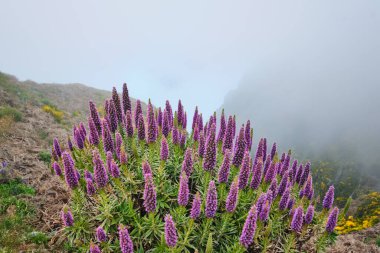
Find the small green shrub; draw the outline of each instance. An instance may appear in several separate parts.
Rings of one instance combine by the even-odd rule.
[[[0,118],[7,117],[7,116],[13,118],[14,121],[18,122],[22,120],[22,113],[18,110],[15,108],[8,106],[1,106],[0,109]]]
[[[50,163],[51,159],[51,154],[47,151],[41,151],[38,155],[39,160],[44,162],[48,164]]]

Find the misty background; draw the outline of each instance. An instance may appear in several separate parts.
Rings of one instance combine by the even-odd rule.
[[[380,172],[380,101],[380,2],[376,0],[260,1],[195,1],[187,2],[170,0],[156,1],[77,1],[71,0],[62,2],[43,0],[27,1],[1,0],[0,17],[0,28],[3,32],[0,42],[0,70],[14,75],[23,80],[30,79],[38,82],[73,83],[78,82],[109,91],[114,85],[120,90],[123,82],[127,82],[132,96],[147,101],[150,97],[155,105],[163,105],[167,98],[175,104],[180,97],[190,117],[197,104],[205,117],[225,106],[227,114],[236,114],[240,124],[251,118],[255,134],[255,146],[259,137],[267,137],[270,143],[276,141],[282,151],[292,148],[301,159],[325,159],[355,161],[356,168],[378,176]]]

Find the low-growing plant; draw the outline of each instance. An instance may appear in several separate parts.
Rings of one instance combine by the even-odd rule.
[[[269,151],[265,138],[260,139],[252,157],[253,132],[249,121],[236,130],[235,116],[226,117],[223,112],[217,125],[216,113],[212,115],[207,123],[203,124],[203,117],[196,107],[191,127],[191,133],[187,132],[187,115],[180,101],[174,113],[168,100],[163,109],[159,108],[155,110],[149,100],[146,116],[143,116],[141,104],[138,99],[133,114],[126,84],[123,86],[122,100],[114,87],[111,99],[105,101],[104,118],[100,118],[98,110],[93,102],[89,102],[90,112],[86,128],[83,122],[73,128],[73,137],[69,138],[65,150],[56,138],[53,142],[52,170],[64,180],[71,191],[71,199],[61,212],[67,249],[77,252],[208,252],[298,252],[306,242],[311,242],[318,253],[335,240],[334,229],[338,219],[339,211],[334,205],[334,187],[330,186],[321,203],[314,197],[313,178],[311,174],[310,163],[302,164],[292,160],[290,152],[278,156],[276,143]]]
[[[11,117],[14,121],[18,122],[22,120],[22,113],[17,109],[13,107],[7,106],[0,106],[0,118]]]
[[[62,122],[64,116],[64,112],[60,110],[54,106],[45,104],[45,105],[42,106],[42,110],[48,113],[53,116],[56,121],[60,123],[61,122]]]
[[[42,151],[40,152],[39,152],[38,156],[39,160],[44,162],[48,164],[49,164],[51,160],[51,156],[50,152],[46,151]]]

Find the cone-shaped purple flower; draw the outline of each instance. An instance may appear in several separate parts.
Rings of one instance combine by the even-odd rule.
[[[187,114],[188,113],[184,112],[182,120],[182,128],[185,129],[186,129],[187,125]]]
[[[121,134],[118,132],[117,131],[115,138],[115,149],[117,158],[120,159],[120,155],[121,149],[123,143]]]
[[[266,193],[261,193],[256,203],[257,211],[259,213],[261,213],[262,209],[264,204],[267,199],[267,197]]]
[[[130,237],[128,230],[122,225],[120,225],[119,228],[119,236],[120,248],[122,253],[133,253],[133,243]]]
[[[309,199],[310,200],[311,200],[312,194],[313,193],[312,178],[313,177],[309,176],[305,185],[305,186],[302,191],[302,195]]]
[[[266,160],[267,152],[267,141],[265,137],[263,140],[263,149],[262,147],[263,155],[263,160]]]
[[[222,149],[223,149],[223,153],[224,153],[226,149],[232,150],[233,138],[234,137],[233,128],[234,127],[233,125],[234,123],[233,118],[234,117],[230,116],[229,117],[226,130],[224,137]]]
[[[189,193],[188,178],[185,172],[182,172],[181,176],[180,177],[180,181],[178,195],[177,199],[180,206],[186,206],[188,203],[189,197]]]
[[[54,171],[57,176],[61,176],[62,174],[62,170],[58,163],[55,161],[52,166],[52,167]]]
[[[200,216],[201,210],[201,198],[199,192],[197,192],[194,197],[190,214],[190,218],[192,219],[196,219]]]
[[[145,138],[145,126],[144,119],[142,114],[140,114],[138,118],[138,126],[137,124],[138,136],[139,140],[144,140]]]
[[[169,101],[167,100],[166,99],[165,108],[166,109],[168,116],[169,128],[170,130],[173,126],[173,113],[172,108]]]
[[[244,134],[247,148],[250,150],[251,148],[252,142],[251,133],[250,120],[247,120],[246,126],[245,128],[245,132]]]
[[[301,163],[297,171],[295,181],[298,183],[300,183],[301,177],[303,173],[303,166]]]
[[[183,131],[180,135],[180,145],[183,149],[185,147],[186,143],[187,135],[186,131]]]
[[[122,100],[123,98],[123,109],[124,113],[128,111],[128,110],[131,111],[131,103],[128,90],[127,85],[125,82],[123,85]]]
[[[231,153],[229,149],[228,148],[225,152],[223,162],[220,168],[218,175],[218,182],[221,183],[227,183],[230,171],[231,159]]]
[[[87,194],[90,196],[94,195],[96,191],[95,187],[94,187],[92,179],[88,178],[85,178],[86,182],[86,186]]]
[[[238,198],[238,194],[239,190],[238,185],[238,181],[236,180],[234,180],[230,187],[230,190],[226,200],[226,211],[231,213],[234,212],[237,206]]]
[[[79,130],[80,129],[75,129],[74,132],[74,138],[77,145],[79,149],[83,149],[84,147],[84,140],[82,135]]]
[[[161,140],[160,157],[160,158],[162,161],[166,161],[169,157],[169,148],[166,138],[163,136]]]
[[[307,210],[304,218],[304,222],[307,224],[310,224],[312,222],[314,214],[314,207],[313,205],[309,205],[308,209]]]
[[[204,128],[203,122],[203,118],[202,114],[199,114],[198,119],[198,124],[197,122],[199,130],[202,131]]]
[[[158,108],[157,117],[157,125],[162,128],[163,120],[163,113],[161,107]]]
[[[264,181],[268,183],[271,182],[276,175],[277,174],[276,171],[276,164],[273,162],[272,162],[269,167],[266,174],[264,179],[266,180]]]
[[[262,178],[262,170],[263,164],[261,159],[260,158],[256,165],[253,165],[253,172],[252,179],[250,185],[251,188],[253,189],[257,189],[259,186],[261,182]]]
[[[290,196],[287,204],[287,209],[292,210],[295,202],[295,199],[294,198],[290,198]]]
[[[249,212],[243,227],[242,233],[240,237],[240,244],[247,248],[253,243],[255,233],[256,229],[257,214],[257,210],[255,205],[253,206],[252,206]]]
[[[243,189],[248,185],[248,181],[250,174],[250,162],[249,151],[246,151],[244,154],[243,162],[242,162],[239,173],[238,182],[239,189]]]
[[[68,136],[67,140],[67,144],[70,151],[73,151],[73,145],[70,137]]]
[[[290,229],[296,232],[300,232],[302,228],[303,222],[303,211],[302,207],[299,207],[295,209],[292,219]]]
[[[168,113],[165,109],[163,115],[162,132],[162,134],[166,137],[168,137],[170,130],[170,124],[169,120]]]
[[[205,149],[205,139],[203,133],[204,132],[201,132],[199,137],[199,141],[198,152],[199,156],[202,158],[204,157]]]
[[[126,165],[127,163],[127,158],[128,160],[127,155],[125,151],[124,148],[122,148],[120,154],[120,164],[122,165]]]
[[[282,195],[286,188],[289,180],[288,177],[289,179],[289,173],[287,170],[283,175],[279,186],[278,189],[278,195],[282,196]]]
[[[331,185],[328,190],[323,200],[323,208],[328,209],[330,209],[332,207],[334,200],[334,191],[335,189],[333,185]]]
[[[255,156],[254,163],[255,164],[257,163],[259,159],[263,159],[261,160],[265,161],[267,160],[263,158],[263,150],[264,140],[265,139],[261,138],[258,144],[258,145]]]
[[[187,177],[190,177],[193,171],[193,164],[192,153],[192,149],[188,147],[185,153],[184,158],[182,165],[182,172],[185,172]]]
[[[105,100],[104,103],[105,114],[108,114],[109,112],[109,100]]]
[[[64,167],[64,171],[65,177],[66,182],[70,189],[74,189],[79,184],[78,180],[79,180],[76,174],[76,170],[74,166],[74,162],[69,152],[64,151],[62,154],[63,163]]]
[[[152,176],[152,171],[150,165],[148,161],[143,161],[142,164],[142,170],[144,178],[147,174],[151,174]]]
[[[197,125],[198,124],[196,124],[193,130],[193,139],[194,141],[198,141],[199,139],[199,129]]]
[[[180,140],[178,139],[180,138],[178,129],[175,127],[173,127],[172,130],[172,140],[173,144],[178,145]]]
[[[94,123],[92,118],[90,116],[88,119],[88,124],[90,132],[90,136],[91,144],[96,145],[100,144],[99,143],[99,135],[97,131],[97,129]]]
[[[106,163],[108,172],[110,173],[111,169],[111,165],[113,160],[113,155],[109,150],[106,154]]]
[[[224,113],[224,109],[222,109],[221,117],[220,122],[220,127],[217,140],[218,143],[222,143],[223,142],[226,130],[226,122]]]
[[[84,173],[84,177],[85,179],[89,179],[93,180],[93,177],[91,173],[87,170],[85,170]]]
[[[110,130],[108,124],[106,120],[103,120],[102,123],[102,133],[103,143],[104,151],[106,152],[111,151],[109,152],[113,152],[114,146],[113,140],[112,139]]]
[[[113,161],[112,160],[110,173],[113,178],[117,178],[120,177],[120,171],[118,165]]]
[[[270,158],[272,161],[276,153],[277,147],[275,142],[274,142],[271,150],[271,154]]]
[[[112,100],[116,110],[116,114],[118,122],[121,123],[122,121],[122,114],[123,114],[122,110],[119,96],[115,87],[113,87],[112,94]]]
[[[91,243],[90,246],[89,252],[92,253],[101,253],[101,251],[98,245],[97,245],[93,243]]]
[[[308,179],[310,172],[310,165],[311,165],[309,161],[305,166],[303,171],[302,174],[299,184],[301,185],[299,186],[303,186],[307,179]]]
[[[108,177],[106,169],[105,170],[103,162],[101,159],[99,154],[97,150],[94,150],[93,153],[94,174],[94,179],[99,189],[107,185],[108,181]]]
[[[216,152],[215,131],[215,124],[213,124],[210,128],[209,135],[206,142],[205,158],[203,162],[203,166],[204,170],[209,171],[213,170],[216,164]]]
[[[198,111],[198,106],[196,106],[193,117],[192,126],[192,128],[194,131],[196,124],[198,124],[198,116],[199,118]]]
[[[97,226],[96,232],[96,236],[98,241],[101,242],[105,242],[107,238],[106,234],[104,230],[100,225],[98,228]]]
[[[147,138],[147,143],[152,143],[156,141],[157,137],[156,132],[157,134],[157,128],[156,121],[154,115],[153,107],[150,101],[151,100],[149,100],[147,112],[147,133],[146,140]]]
[[[144,197],[144,202],[143,204],[145,208],[146,212],[151,213],[149,212],[154,212],[156,209],[156,192],[152,176],[151,174],[146,174],[145,177],[145,183],[144,194],[143,199]]]
[[[178,124],[178,125],[182,126],[182,121],[184,113],[183,108],[181,101],[180,99],[178,102],[177,116]]]
[[[292,183],[294,183],[296,176],[298,165],[298,160],[294,160],[292,166],[292,167],[290,171],[289,177]]]
[[[212,218],[215,216],[217,209],[218,202],[217,201],[217,193],[215,183],[214,181],[210,181],[206,197],[205,216],[208,218]]]
[[[97,130],[98,136],[101,135],[102,129],[101,123],[98,111],[95,105],[92,101],[89,101],[90,115]]]
[[[115,105],[113,101],[111,100],[109,104],[109,110],[108,117],[110,121],[110,123],[109,127],[112,133],[116,133],[115,132],[118,126],[118,119]]]
[[[276,177],[274,177],[269,187],[269,191],[270,189],[272,193],[272,196],[271,196],[273,200],[277,195],[277,181]]]
[[[138,98],[136,101],[136,106],[134,114],[135,126],[137,129],[138,127],[138,125],[139,115],[143,113],[142,112],[141,102]]]
[[[336,207],[335,206],[331,212],[330,212],[326,225],[326,231],[330,233],[332,233],[334,230],[336,226],[339,213],[339,209]]]
[[[243,125],[240,130],[239,134],[237,137],[235,144],[235,151],[232,163],[234,166],[238,167],[241,165],[246,148],[246,143],[244,133],[244,125]]]
[[[56,154],[58,157],[61,157],[62,154],[60,145],[57,138],[54,138],[53,142],[53,146]]]
[[[72,214],[70,210],[66,207],[65,206],[61,212],[61,218],[64,225],[64,226],[69,227],[73,225],[74,223],[73,215]]]
[[[125,120],[125,124],[126,132],[128,137],[132,137],[133,135],[134,130],[133,127],[132,120],[132,116],[131,111],[127,110],[129,111],[126,111]]]
[[[271,203],[270,198],[269,200],[267,196],[267,200],[264,203],[262,207],[260,214],[259,212],[259,217],[261,221],[266,221],[268,220],[270,211]]]
[[[178,238],[177,233],[176,227],[171,215],[167,214],[165,217],[165,240],[168,247],[172,247],[171,248],[176,246]]]
[[[281,210],[285,210],[287,207],[290,195],[290,187],[287,187],[284,191],[281,197],[279,204],[279,209]]]

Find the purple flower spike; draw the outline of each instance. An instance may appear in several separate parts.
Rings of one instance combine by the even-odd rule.
[[[238,185],[238,181],[236,180],[234,180],[230,187],[230,190],[226,200],[226,211],[230,213],[234,212],[237,206],[238,198],[238,194],[239,190]]]
[[[308,209],[307,210],[305,215],[304,220],[306,224],[311,224],[312,220],[313,220],[314,212],[314,207],[313,205],[309,205]]]
[[[274,199],[277,195],[278,191],[277,193],[277,181],[276,177],[274,177],[269,187],[269,191],[270,189],[272,193],[272,199]]]
[[[163,115],[162,132],[162,134],[166,137],[168,137],[170,130],[170,125],[168,113],[166,110],[164,110]]]
[[[281,197],[279,204],[279,209],[281,210],[285,210],[287,208],[290,195],[290,189],[291,188],[287,187]]]
[[[334,200],[334,191],[335,189],[333,185],[331,185],[328,190],[323,200],[323,208],[328,209],[330,209],[332,207]]]
[[[282,196],[282,195],[286,188],[289,180],[288,177],[289,179],[289,173],[287,170],[283,175],[279,186],[278,189],[278,195]]]
[[[198,107],[196,106],[193,117],[192,125],[192,129],[194,130],[196,125],[198,124],[198,116],[199,118],[198,111]]]
[[[122,137],[119,132],[117,132],[115,138],[115,149],[117,158],[120,159],[120,156],[121,148],[123,145]]]
[[[266,193],[261,193],[256,203],[257,211],[259,213],[261,213],[262,209],[264,204],[267,199],[267,197]]]
[[[138,118],[138,127],[137,125],[138,136],[139,140],[144,140],[145,138],[145,126],[144,119],[142,114],[140,114]]]
[[[263,146],[262,150],[263,154],[263,160],[266,160],[267,152],[267,140],[265,137],[263,140]]]
[[[265,176],[265,182],[267,183],[271,182],[276,175],[276,164],[273,162],[272,162],[269,167]]]
[[[111,166],[113,159],[113,155],[109,150],[106,154],[106,163],[108,172],[112,171],[111,170]]]
[[[188,147],[185,153],[184,158],[182,165],[182,171],[185,172],[187,177],[190,177],[193,171],[193,164],[192,153],[192,149]]]
[[[249,151],[246,151],[244,155],[244,156],[239,173],[238,182],[239,189],[243,189],[248,185],[248,181],[250,174],[250,160]]]
[[[326,225],[326,231],[330,233],[332,233],[334,230],[336,226],[339,213],[339,209],[336,207],[330,212]]]
[[[177,116],[178,120],[178,124],[181,126],[182,126],[182,122],[184,114],[183,107],[180,99],[178,102]]]
[[[103,162],[101,159],[99,154],[97,150],[94,150],[93,153],[94,174],[94,179],[98,187],[101,188],[106,186],[108,182],[108,177],[106,169],[105,170]]]
[[[206,197],[206,201],[205,214],[207,218],[212,218],[215,216],[217,209],[218,202],[217,201],[217,193],[215,183],[214,181],[210,181]]]
[[[66,182],[70,189],[73,189],[78,186],[79,182],[76,174],[76,170],[74,166],[74,162],[71,156],[68,152],[64,151],[62,154],[63,161],[64,167],[65,178]]]
[[[136,106],[134,114],[135,126],[137,129],[138,127],[138,125],[139,115],[143,113],[142,112],[141,102],[138,98],[136,101]]]
[[[104,230],[100,225],[96,230],[96,236],[98,241],[101,242],[105,242],[107,238],[106,234]]]
[[[167,245],[172,248],[176,246],[178,238],[177,233],[176,227],[171,215],[167,214],[165,217],[165,240]]]
[[[112,160],[110,173],[113,178],[117,178],[120,177],[120,171],[118,165],[113,161]]]
[[[101,253],[101,251],[98,245],[97,245],[93,243],[91,243],[90,246],[89,252],[92,253]]]
[[[292,183],[294,183],[296,176],[297,170],[298,160],[294,160],[292,166],[292,168],[291,168],[289,176]]]
[[[52,166],[53,170],[54,170],[56,175],[58,176],[62,176],[62,170],[58,163],[56,162],[54,162]]]
[[[64,226],[69,227],[73,225],[74,223],[73,215],[72,214],[70,210],[66,207],[65,206],[61,212],[61,218],[63,222]]]
[[[161,140],[160,157],[160,158],[162,161],[166,161],[169,157],[169,148],[166,138],[163,136]]]
[[[178,139],[180,138],[178,130],[176,127],[173,127],[172,132],[172,140],[173,144],[178,145],[180,140]]]
[[[112,94],[112,100],[116,110],[115,110],[118,122],[122,122],[122,110],[119,96],[115,87],[113,87]]]
[[[240,244],[247,248],[253,243],[253,241],[256,229],[257,214],[256,205],[252,206],[249,212],[243,227],[242,233],[240,237]]]
[[[226,122],[224,113],[224,109],[222,109],[221,117],[220,122],[220,127],[218,135],[217,140],[218,143],[222,143],[225,135],[226,129]]]
[[[234,123],[233,118],[234,117],[230,116],[229,117],[225,134],[223,142],[223,147],[222,145],[223,153],[224,153],[226,149],[232,150],[233,139],[234,135],[233,131]]]
[[[220,168],[218,175],[218,182],[221,183],[227,183],[230,171],[231,159],[231,153],[229,149],[228,148],[225,152],[223,162]]]
[[[256,165],[253,166],[253,172],[252,179],[250,185],[251,188],[254,189],[258,189],[259,186],[261,182],[262,176],[262,170],[263,164],[261,159],[260,158]]]
[[[180,136],[180,145],[183,149],[185,147],[186,143],[187,135],[186,131],[183,131],[181,135]]]
[[[201,210],[201,198],[199,192],[197,192],[194,197],[190,214],[190,218],[192,219],[196,219],[200,216]]]
[[[270,157],[271,161],[272,161],[276,153],[277,148],[276,143],[273,143],[273,145],[271,151],[271,156]]]
[[[198,152],[199,156],[202,158],[204,157],[205,147],[205,141],[204,137],[203,132],[201,132],[199,137],[199,141]]]
[[[152,175],[152,172],[151,167],[148,161],[143,161],[142,166],[143,175],[144,177],[148,174]]]
[[[84,178],[87,179],[93,180],[93,177],[91,173],[87,170],[85,170],[84,173]]]
[[[295,181],[298,183],[300,183],[301,178],[303,171],[303,166],[301,163],[297,171]]]
[[[127,164],[127,160],[128,158],[126,153],[123,147],[120,152],[120,163],[121,165],[125,165]]]
[[[180,177],[180,182],[179,186],[178,197],[177,199],[180,206],[186,206],[188,203],[189,197],[189,193],[188,178],[185,173],[184,171]]]
[[[166,101],[165,108],[168,114],[168,119],[170,130],[173,126],[173,113],[172,108],[169,101],[167,99]]]
[[[303,189],[303,196],[304,196],[310,200],[311,200],[313,191],[312,181],[312,177],[310,176],[309,176],[304,188]]]
[[[89,101],[90,115],[94,123],[97,130],[98,135],[101,135],[102,128],[100,119],[98,111],[96,108],[96,105],[91,101]]]
[[[90,132],[90,136],[91,144],[96,145],[100,144],[99,143],[99,135],[97,131],[97,129],[94,123],[92,118],[90,116],[88,119],[88,124]]]
[[[161,107],[158,108],[157,117],[157,125],[162,128],[163,119],[163,115]]]
[[[216,164],[216,152],[215,131],[215,124],[212,124],[209,131],[209,135],[207,139],[206,145],[205,158],[203,162],[203,166],[204,170],[209,171],[213,170]]]
[[[303,211],[302,207],[299,207],[295,209],[291,223],[291,227],[290,225],[291,230],[295,231],[296,232],[301,232],[302,227],[303,223]]]
[[[287,205],[287,209],[292,210],[295,202],[295,199],[293,198],[289,198]]]
[[[109,112],[108,117],[110,122],[109,127],[112,133],[116,133],[115,132],[118,126],[118,119],[116,110],[114,102],[111,100],[109,104]]]
[[[143,199],[144,197],[144,202],[143,204],[145,208],[146,212],[150,213],[155,211],[156,209],[156,192],[155,187],[153,181],[152,175],[150,174],[146,174],[145,177],[145,183],[144,194]]]
[[[90,196],[94,195],[96,191],[95,187],[94,187],[92,179],[88,178],[85,178],[86,182],[86,186],[87,194]]]
[[[251,133],[250,120],[247,120],[246,126],[245,129],[245,139],[248,150],[251,150],[252,142]]]
[[[133,253],[133,243],[130,237],[128,230],[122,225],[120,225],[119,228],[119,236],[120,248],[122,253]]]
[[[82,135],[79,130],[80,129],[75,129],[74,132],[74,138],[77,145],[79,149],[83,149],[84,147],[84,140]]]
[[[203,118],[201,113],[198,117],[198,127],[200,131],[202,131],[204,127],[203,122]]]
[[[128,110],[131,111],[131,103],[128,90],[127,85],[125,82],[123,85],[122,100],[123,98],[123,109],[124,113],[128,111]]]
[[[57,138],[54,138],[53,142],[53,146],[56,154],[58,157],[61,157],[62,153],[61,151],[61,147],[60,146]]]
[[[239,135],[238,135],[235,143],[235,147],[236,147],[232,163],[233,163],[234,166],[238,167],[241,165],[246,148],[246,143],[244,133],[244,125],[243,125],[240,130]]]
[[[129,109],[126,113],[125,119],[125,123],[126,131],[128,137],[132,137],[133,135],[134,130],[133,128],[132,119],[132,115],[130,110]]]
[[[73,145],[71,140],[69,136],[68,136],[67,140],[67,144],[70,151],[73,151]]]
[[[300,180],[299,185],[302,186],[303,186],[307,179],[308,179],[310,172],[310,162],[308,162],[305,166]]]
[[[111,151],[109,152],[113,152],[114,146],[113,140],[112,139],[110,130],[108,126],[108,124],[106,120],[103,120],[102,123],[103,124],[102,131],[103,145],[105,153],[106,152]]]
[[[271,205],[271,201],[267,198],[267,199],[264,203],[262,207],[260,214],[259,212],[259,217],[261,221],[267,221],[269,217],[269,214]]]
[[[200,135],[199,130],[199,129],[196,123],[194,130],[193,131],[193,139],[194,141],[198,141],[199,139],[199,133]]]
[[[156,132],[157,134],[157,128],[156,121],[154,115],[153,107],[150,101],[151,100],[149,100],[147,112],[147,134],[146,139],[147,137],[147,143],[152,143],[156,141],[157,137]]]

